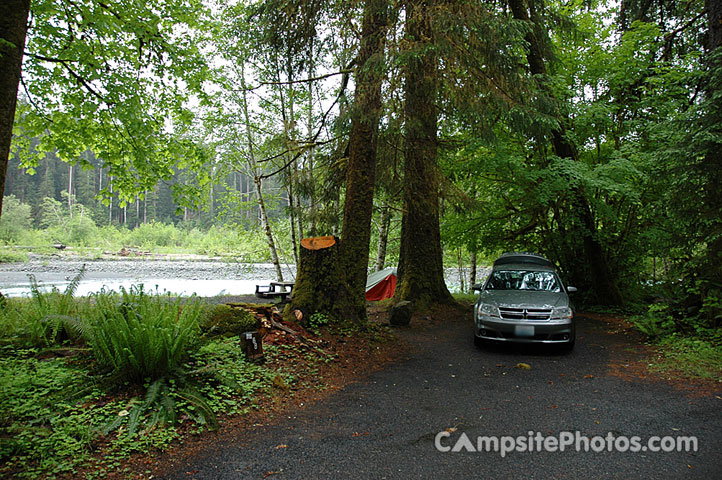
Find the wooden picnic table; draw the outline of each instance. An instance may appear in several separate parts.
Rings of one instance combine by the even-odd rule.
[[[286,302],[291,294],[295,283],[286,281],[282,282],[275,281],[271,281],[269,285],[256,285],[255,296],[259,298],[265,298],[270,299],[279,298],[282,302]]]

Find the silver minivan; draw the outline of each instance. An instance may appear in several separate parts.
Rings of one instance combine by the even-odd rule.
[[[507,253],[498,258],[494,263],[490,274],[485,283],[472,285],[474,290],[480,292],[474,308],[475,328],[475,345],[480,346],[485,342],[510,342],[556,344],[568,350],[573,349],[575,342],[574,310],[568,294],[575,292],[577,288],[564,286],[552,262],[537,254],[527,253]]]

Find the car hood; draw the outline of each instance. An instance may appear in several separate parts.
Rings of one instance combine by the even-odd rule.
[[[562,292],[557,293],[544,291],[514,290],[488,290],[483,292],[480,298],[481,302],[495,305],[499,307],[524,308],[541,308],[564,307],[569,306],[569,300],[567,295]]]

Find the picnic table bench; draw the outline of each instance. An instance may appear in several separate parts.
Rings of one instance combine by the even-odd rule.
[[[286,302],[291,294],[294,286],[296,282],[281,282],[273,281],[268,285],[256,285],[255,293],[255,297],[269,299],[280,298],[281,302]]]

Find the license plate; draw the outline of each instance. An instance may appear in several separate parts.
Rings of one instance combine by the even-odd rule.
[[[535,335],[535,331],[534,326],[518,325],[516,326],[515,327],[515,335],[519,337],[532,337]]]

